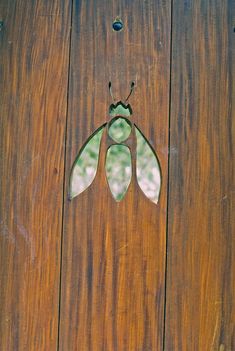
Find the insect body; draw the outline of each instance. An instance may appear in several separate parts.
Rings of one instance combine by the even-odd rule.
[[[109,109],[110,120],[102,126],[96,130],[94,134],[88,139],[80,151],[74,163],[71,174],[69,195],[70,200],[85,190],[93,181],[95,177],[98,165],[99,153],[101,143],[105,143],[105,147],[100,149],[106,151],[105,166],[106,177],[112,194],[116,201],[122,200],[127,192],[132,176],[136,176],[138,184],[147,197],[154,202],[157,203],[159,195],[161,178],[159,164],[156,156],[150,144],[132,121],[132,109],[130,105],[126,103],[133,90],[134,85],[132,82],[130,94],[124,102],[120,101],[112,104]],[[109,86],[111,89],[111,82]]]

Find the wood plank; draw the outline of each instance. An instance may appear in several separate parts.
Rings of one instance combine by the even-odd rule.
[[[133,109],[133,120],[151,142],[159,157],[162,173],[162,188],[160,201],[157,206],[149,201],[141,192],[133,179],[131,186],[125,198],[120,203],[116,203],[110,194],[104,174],[104,170],[100,169],[92,186],[82,194],[71,201],[65,201],[61,306],[60,350],[77,350],[81,351],[108,350],[116,351],[139,350],[158,350],[162,349],[163,335],[165,273],[166,203],[168,157],[169,62],[170,56],[170,1],[155,0],[145,1],[127,1],[92,0],[75,2],[74,7],[71,56],[71,63],[66,161],[66,200],[71,167],[78,152],[88,137],[100,126],[108,120],[108,108],[112,101],[108,89],[108,82],[112,82],[114,96],[122,101],[128,94],[131,81],[135,81],[136,87],[130,99],[130,103]],[[112,24],[116,16],[120,16],[124,24],[124,29],[119,32],[112,31]],[[104,161],[105,149],[101,154],[101,166]]]
[[[235,304],[235,223],[234,188],[235,184],[234,159],[234,143],[235,91],[234,87],[235,73],[234,57],[235,51],[235,36],[233,27],[235,22],[235,3],[231,1],[174,1],[173,11],[172,92],[171,107],[170,172],[169,219],[168,261],[166,333],[166,350],[235,350]]]
[[[1,53],[0,58],[1,76],[0,83],[1,97],[0,111],[1,118],[0,139],[0,260],[0,350],[57,350],[60,258],[64,164],[64,142],[66,118],[70,17],[71,7],[69,1],[6,1],[2,0],[0,6],[0,18],[4,23],[0,32]]]

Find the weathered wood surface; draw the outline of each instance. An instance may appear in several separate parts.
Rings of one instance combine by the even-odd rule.
[[[171,102],[170,177],[168,246],[166,339],[165,350],[235,351],[235,219],[234,192],[235,188],[234,155],[234,142],[235,92],[234,88],[235,74],[234,56],[235,52],[235,34],[233,30],[235,22],[235,3],[231,1],[174,1],[173,12],[172,91]]]
[[[1,68],[0,87],[1,94],[0,115],[0,236],[0,351],[28,350],[57,350],[60,259],[64,165],[64,142],[66,117],[70,18],[70,6],[68,1],[7,1],[1,0],[0,5],[0,18],[4,23],[0,33],[1,54],[0,59]]]
[[[164,350],[234,351],[235,347],[234,325],[235,321],[234,293],[235,289],[234,150],[234,105],[235,5],[233,1],[173,1],[170,137],[170,158],[168,218],[166,322],[164,327],[164,310],[167,209],[168,125],[170,70],[171,0],[125,1],[91,0],[74,1],[71,54],[69,58],[69,39],[71,20],[71,1],[44,1],[30,2],[1,0],[0,5],[0,43],[1,47],[0,68],[0,272],[0,350],[7,351],[23,350],[104,351],[153,351]],[[123,101],[128,94],[130,82],[135,81],[136,87],[130,101],[133,111],[133,120],[151,142],[159,157],[162,173],[162,189],[158,206],[146,199],[134,180],[124,200],[117,204],[111,196],[104,173],[105,144],[101,153],[100,167],[95,181],[89,189],[69,203],[67,197],[70,169],[79,150],[89,136],[108,119],[108,110],[111,100],[108,90],[108,81],[112,82],[114,96]],[[112,21],[119,15],[124,23],[124,30],[118,33],[112,31]],[[69,102],[65,151],[67,92]],[[61,258],[61,234],[63,221],[63,249]],[[62,278],[60,291],[60,265],[62,257]],[[70,63],[70,82],[68,90],[69,59]],[[65,187],[63,193],[65,159]]]
[[[166,231],[166,202],[168,147],[169,72],[170,46],[170,1],[93,1],[74,2],[71,56],[68,125],[66,153],[66,200],[71,167],[79,150],[89,136],[108,119],[108,109],[111,102],[107,83],[112,82],[114,96],[122,101],[128,94],[131,80],[136,82],[136,88],[130,100],[133,111],[133,120],[151,142],[159,157],[162,171],[162,188],[160,201],[158,207],[150,202],[133,181],[124,200],[118,204],[112,199],[102,169],[89,189],[70,202],[65,200],[61,305],[60,338],[60,350],[77,350],[81,351],[110,350],[114,351],[161,350],[163,341]],[[113,32],[112,23],[116,16],[120,16],[124,23],[124,30],[120,32]]]

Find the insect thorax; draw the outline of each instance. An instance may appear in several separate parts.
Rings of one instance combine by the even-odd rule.
[[[132,112],[130,105],[126,105],[122,102],[121,101],[116,104],[112,104],[109,109],[109,113],[110,117],[112,117],[111,121],[108,124],[108,133],[112,140],[113,140],[118,143],[125,141],[130,135],[131,133],[132,128],[132,124],[129,118],[131,116]]]

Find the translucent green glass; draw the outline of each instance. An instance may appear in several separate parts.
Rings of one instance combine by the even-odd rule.
[[[108,150],[106,160],[106,175],[110,190],[115,200],[118,201],[122,200],[126,193],[130,183],[132,174],[131,160],[131,156],[130,151],[128,147],[123,145],[112,145]]]
[[[101,139],[104,128],[103,127],[95,133],[85,145],[82,150],[78,156],[72,171],[71,177],[70,188],[70,198],[73,198],[78,195],[82,192],[91,184],[95,177],[97,169],[98,163],[100,144]]]
[[[158,201],[160,191],[161,181],[160,167],[155,153],[149,143],[138,129],[139,128],[135,128],[136,132],[137,142],[137,180],[140,187],[144,193],[149,199],[155,203],[159,202]]]
[[[109,128],[108,133],[111,138],[115,141],[119,143],[125,141],[129,136],[131,132],[131,126],[128,121],[124,118],[119,118],[115,120],[114,121]]]

